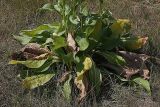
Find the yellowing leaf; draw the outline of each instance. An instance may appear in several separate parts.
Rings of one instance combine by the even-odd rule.
[[[113,23],[110,27],[112,31],[112,35],[116,37],[123,33],[124,32],[126,32],[128,30],[124,28],[127,26],[130,27],[131,25],[130,26],[130,21],[127,19],[118,19],[117,21]]]
[[[77,78],[78,80],[82,79],[84,74],[89,70],[92,68],[92,62],[91,58],[87,57],[86,57],[83,63],[84,67],[82,71],[81,72],[77,72]]]
[[[47,60],[48,59],[43,59],[45,60],[30,60],[22,61],[12,60],[8,63],[11,64],[20,64],[24,65],[29,68],[38,68],[42,66]]]
[[[81,75],[81,78],[75,78],[75,81],[74,82],[79,90],[80,90],[80,94],[78,100],[78,102],[80,102],[86,97],[88,88],[88,81],[85,75]]]
[[[122,43],[123,47],[127,49],[128,50],[136,50],[142,48],[142,45],[143,47],[146,43],[148,39],[148,37],[143,37],[137,36],[139,37],[131,37],[122,39]]]
[[[12,65],[17,64],[18,64],[18,61],[16,60],[11,60],[11,62],[10,60],[8,64],[14,64]]]
[[[22,82],[22,86],[27,89],[33,89],[42,85],[43,85],[51,79],[55,74],[39,74],[41,75],[37,75],[25,78]]]
[[[91,58],[87,57],[86,57],[83,63],[84,67],[84,71],[86,71],[90,69],[91,69],[92,65],[92,61]]]
[[[84,67],[82,71],[81,72],[77,72],[77,77],[75,79],[75,83],[77,87],[80,91],[80,95],[78,100],[80,101],[78,102],[82,101],[83,97],[84,99],[87,93],[88,87],[88,81],[86,77],[86,72],[92,68],[92,62],[91,58],[87,57],[86,57],[83,63]]]

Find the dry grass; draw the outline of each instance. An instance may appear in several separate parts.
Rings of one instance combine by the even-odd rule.
[[[41,15],[37,13],[37,8],[41,7],[41,5],[48,1],[44,0],[0,0],[0,106],[5,107],[47,107],[58,107],[69,106],[58,93],[54,93],[48,96],[47,92],[51,90],[47,88],[43,94],[39,97],[41,95],[34,95],[34,92],[26,92],[22,89],[20,85],[20,81],[16,77],[18,71],[17,67],[8,65],[9,57],[12,52],[18,50],[21,46],[12,38],[11,34],[17,34],[21,29],[32,28],[42,23],[46,23],[52,21],[57,20],[56,14],[45,14]],[[119,18],[127,18],[131,20],[133,25],[132,31],[137,35],[147,35],[154,38],[154,41],[152,41],[153,46],[148,45],[144,50],[147,53],[151,54],[155,56],[159,56],[159,47],[160,33],[160,4],[159,0],[106,0],[105,5],[108,8],[113,12],[113,15]],[[110,106],[119,107],[158,107],[160,104],[160,82],[159,75],[160,75],[158,66],[152,66],[151,82],[153,90],[153,96],[151,97],[147,96],[142,90],[142,92],[130,87],[122,87],[121,85],[115,84],[112,85],[112,91],[107,93],[109,94],[112,93],[110,100],[103,100],[99,106],[104,106],[105,107]],[[98,106],[96,103],[95,106]]]

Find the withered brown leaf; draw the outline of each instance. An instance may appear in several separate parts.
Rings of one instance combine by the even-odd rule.
[[[119,74],[123,76],[127,79],[131,78],[133,75],[138,74],[144,78],[145,79],[149,79],[149,71],[146,66],[146,63],[145,65],[146,60],[150,58],[150,56],[143,54],[139,54],[131,52],[121,51],[118,52],[120,56],[122,56],[125,60],[127,65],[122,66],[110,64],[108,63],[109,64],[105,64],[105,68],[106,67],[115,71]]]
[[[46,48],[41,48],[41,45],[40,45],[36,43],[30,43],[28,44],[18,52],[13,53],[12,55],[12,59],[17,60],[31,60],[29,59],[34,60],[40,60],[45,59],[50,55],[52,55],[51,51],[50,51]]]
[[[77,48],[76,43],[73,37],[73,34],[72,33],[68,33],[67,40],[68,47],[70,51],[75,52]]]
[[[79,90],[80,90],[80,93],[78,99],[78,103],[82,102],[86,96],[87,94],[88,88],[89,86],[87,78],[85,74],[84,73],[81,79],[75,78],[75,81],[74,82]]]

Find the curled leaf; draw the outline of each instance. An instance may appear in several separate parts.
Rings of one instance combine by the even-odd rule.
[[[149,79],[149,71],[146,66],[145,63],[145,62],[149,57],[150,59],[150,57],[144,54],[138,54],[130,52],[123,51],[119,51],[119,55],[121,55],[125,60],[127,65],[123,66],[120,66],[107,63],[109,64],[105,64],[106,68],[107,68],[111,69],[115,71],[119,74],[123,76],[128,79],[132,77],[133,75],[138,74],[145,79]]]
[[[119,51],[119,54],[126,60],[127,64],[127,66],[123,67],[124,71],[126,71],[126,75],[124,75],[128,78],[132,76],[133,75],[138,73],[140,75],[145,79],[149,79],[149,71],[146,66],[145,64],[146,60],[150,58],[150,56],[143,54],[139,54],[131,52],[121,51]]]
[[[86,57],[83,63],[84,67],[82,71],[81,72],[77,72],[77,77],[75,79],[75,81],[74,81],[77,87],[80,91],[80,94],[78,100],[80,102],[86,97],[88,88],[88,81],[86,75],[87,71],[91,69],[92,67],[92,62],[91,58],[87,57]]]
[[[30,43],[28,44],[18,52],[12,54],[12,59],[15,60],[40,60],[45,59],[50,55],[52,54],[49,50],[45,48],[40,48],[42,47],[38,44],[34,43]]]

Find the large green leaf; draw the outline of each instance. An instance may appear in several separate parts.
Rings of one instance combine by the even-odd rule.
[[[150,84],[148,80],[146,80],[141,77],[135,77],[137,78],[133,78],[132,81],[134,82],[145,89],[150,95],[151,93]]]
[[[42,33],[45,31],[48,31],[53,30],[54,26],[53,26],[50,24],[43,24],[45,25],[40,25],[40,26],[34,29],[30,30],[22,30],[20,33],[20,35],[25,36],[33,37]]]
[[[64,62],[66,63],[70,63],[74,61],[74,54],[73,53],[69,53],[66,55],[61,56]]]
[[[102,47],[100,48],[103,48],[105,50],[111,50],[119,46],[120,44],[120,39],[119,38],[105,37],[102,39]],[[107,36],[107,35],[106,34],[106,36]]]
[[[100,87],[102,82],[102,77],[101,70],[95,67],[95,64],[89,72],[89,79],[92,85],[92,87],[95,91],[97,95],[98,95],[100,91]]]
[[[117,53],[110,52],[106,51],[108,52],[99,52],[99,54],[103,56],[109,63],[114,64],[121,65],[125,65],[126,63],[125,59],[122,57],[116,54]]]
[[[27,89],[33,89],[42,85],[43,85],[49,81],[55,74],[42,74],[38,75],[35,75],[30,77],[26,77],[22,82],[23,87]]]
[[[32,37],[30,37],[23,35],[25,36],[15,36],[13,37],[23,45],[25,45],[29,43],[31,41]]]
[[[88,27],[88,28],[85,29],[88,30],[88,34],[91,33],[89,36],[89,44],[92,44],[88,46],[90,47],[88,48],[89,50],[95,48],[99,43],[100,45],[100,42],[102,34],[102,21],[98,19],[97,18],[96,23],[92,28],[93,28],[93,32],[92,29]]]
[[[61,36],[56,36],[58,37],[54,37],[54,43],[53,41],[54,46],[54,50],[59,49],[57,48],[65,47],[67,45],[66,42],[65,38]]]
[[[24,61],[12,60],[8,63],[11,64],[20,64],[24,65],[29,68],[38,68],[42,66],[47,60],[48,59],[43,59],[45,60],[28,60]]]
[[[48,70],[51,66],[53,63],[59,62],[58,58],[53,58],[55,59],[50,58],[52,59],[48,59],[40,68],[37,68],[33,69],[33,71],[38,72],[44,72]]]
[[[76,42],[77,42],[79,46],[81,51],[83,51],[87,49],[89,45],[89,43],[87,39],[85,38],[76,38]]]
[[[70,87],[71,75],[68,80],[64,83],[63,88],[63,94],[66,100],[69,101],[71,100],[71,85]]]

